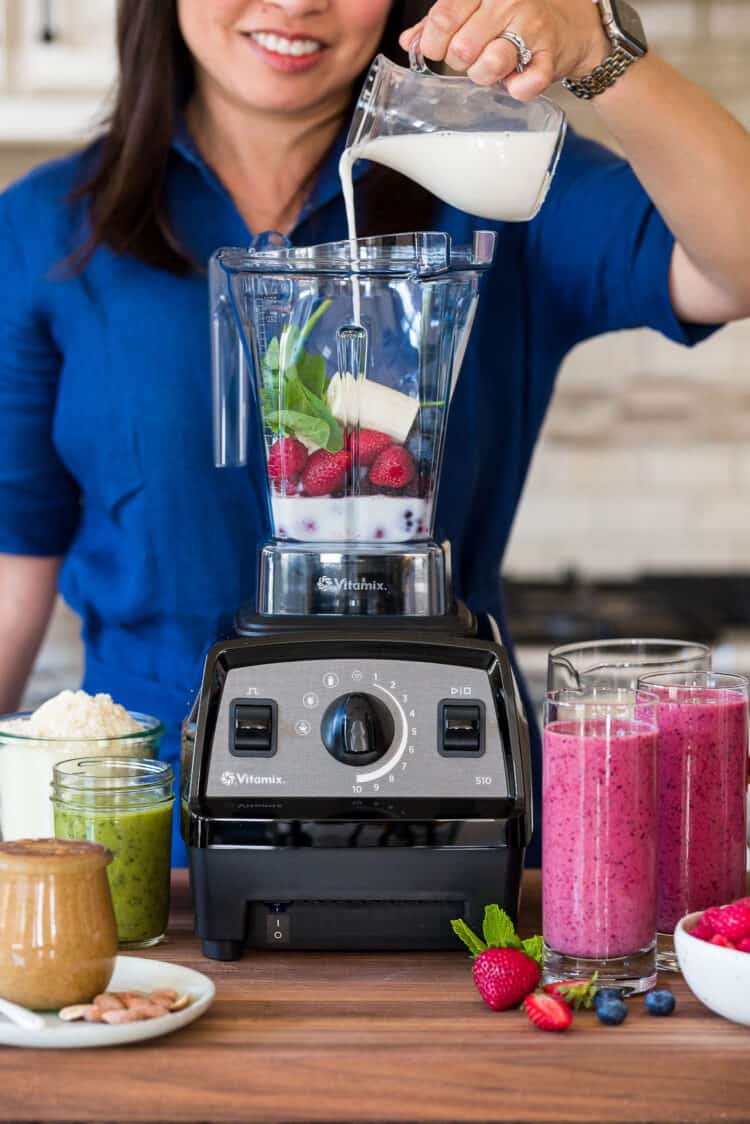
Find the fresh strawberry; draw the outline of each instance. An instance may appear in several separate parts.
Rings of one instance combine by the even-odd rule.
[[[493,1010],[504,1010],[516,1006],[538,985],[541,973],[539,965],[522,951],[510,948],[501,949],[489,948],[476,957],[473,966],[473,978],[480,995]]]
[[[286,481],[293,484],[297,482],[303,471],[308,459],[308,453],[304,444],[292,437],[283,437],[275,442],[270,448],[268,456],[268,475],[274,481],[279,482]]]
[[[310,455],[302,474],[302,482],[305,492],[309,496],[318,496],[327,495],[336,491],[344,485],[351,462],[351,454],[345,450],[332,454],[323,449],[319,449]]]
[[[737,949],[733,941],[721,934],[715,934],[711,939],[709,943],[722,947],[733,949]]]
[[[690,935],[704,941],[710,942],[715,933],[712,925],[706,921],[704,916],[701,916],[692,930],[690,930]]]
[[[393,439],[388,435],[380,431],[363,428],[358,431],[352,431],[346,435],[345,447],[349,449],[354,459],[358,447],[360,466],[370,467],[380,454],[393,444]]]
[[[737,950],[746,953],[750,953],[750,937],[746,937],[737,943]]]
[[[547,994],[554,994],[573,1009],[590,1008],[593,1004],[597,991],[596,982],[597,972],[593,977],[587,980],[579,981],[557,981],[545,984],[542,990]]]
[[[392,444],[378,455],[371,467],[369,474],[369,481],[378,487],[397,489],[404,488],[414,478],[416,471],[415,463],[409,452],[402,446]]]
[[[572,1012],[566,1003],[560,997],[551,994],[538,993],[527,995],[524,1001],[525,1010],[528,1017],[535,1026],[542,1030],[549,1031],[563,1031],[571,1025],[573,1018]]]
[[[716,911],[713,920],[713,926],[716,933],[725,937],[735,943],[750,935],[750,906],[738,901]]]
[[[453,930],[474,955],[473,973],[474,981],[482,998],[494,1010],[504,1010],[518,1005],[522,999],[537,987],[541,973],[540,965],[543,943],[540,936],[521,941],[509,916],[496,905],[485,906],[483,926],[484,942],[460,919],[451,922]]]

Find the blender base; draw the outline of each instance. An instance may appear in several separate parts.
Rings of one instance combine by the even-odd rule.
[[[480,930],[485,905],[495,901],[516,921],[524,849],[500,846],[487,848],[395,848],[339,850],[326,848],[284,849],[248,853],[191,849],[190,862],[197,930],[205,957],[229,961],[241,957],[245,948],[287,950],[353,950],[360,951],[457,949],[450,922],[457,917]]]

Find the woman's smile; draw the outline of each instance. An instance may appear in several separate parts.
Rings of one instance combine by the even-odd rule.
[[[301,34],[297,35],[270,30],[259,30],[250,32],[241,32],[242,36],[252,49],[274,70],[289,73],[297,73],[310,69],[319,63],[325,53],[326,45],[319,40]]]

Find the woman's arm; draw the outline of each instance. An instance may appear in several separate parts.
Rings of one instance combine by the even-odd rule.
[[[7,713],[17,709],[27,680],[48,625],[55,599],[60,558],[37,557],[0,554],[0,652],[0,712]]]
[[[590,102],[623,151],[676,240],[670,271],[670,295],[678,318],[699,323],[739,319],[750,315],[750,134],[712,98],[652,53],[630,66],[614,85]],[[502,80],[515,98],[529,99],[563,76],[584,77],[610,53],[611,46],[604,32],[597,6],[589,0],[438,0],[421,26],[423,51],[430,59],[445,59],[452,68],[466,71],[476,83],[489,85]],[[517,54],[514,45],[497,37],[507,28],[522,36],[534,57],[523,74],[515,73]],[[405,31],[400,42],[407,47],[415,28]]]

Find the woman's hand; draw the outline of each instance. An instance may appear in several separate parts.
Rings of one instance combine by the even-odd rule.
[[[421,31],[421,49],[426,58],[437,61],[444,60],[451,69],[462,72],[479,85],[491,85],[504,80],[509,93],[518,100],[527,100],[537,95],[561,77],[584,77],[610,53],[611,46],[605,33],[597,5],[591,0],[436,0],[424,21],[402,32],[399,44],[406,50],[417,32]],[[517,73],[518,53],[513,43],[499,37],[506,30],[522,37],[533,57],[523,73]]]

